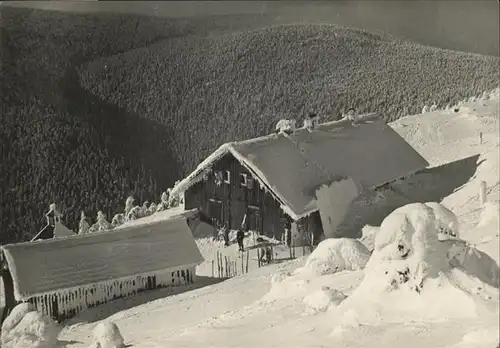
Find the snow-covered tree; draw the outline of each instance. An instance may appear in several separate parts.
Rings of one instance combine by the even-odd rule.
[[[128,215],[130,211],[134,206],[134,203],[135,199],[131,196],[129,196],[126,200],[124,214],[125,216],[129,216]]]
[[[422,114],[430,112],[429,111],[429,107],[426,105],[425,105],[422,110]]]
[[[144,217],[151,215],[151,211],[150,211],[148,206],[149,202],[147,201],[146,200],[143,204],[141,211],[141,215]]]
[[[152,202],[148,209],[150,213],[150,215],[154,214],[157,210],[157,204],[153,202]]]
[[[142,212],[142,208],[139,206],[134,206],[129,212],[127,216],[126,217],[126,221],[130,221],[138,219],[142,217],[143,217]]]
[[[436,104],[435,103],[430,107],[429,111],[432,112],[438,111],[437,110],[438,108]]]
[[[111,224],[114,228],[115,227],[122,225],[125,221],[125,215],[122,213],[117,213],[119,214],[115,214],[112,220]]]
[[[78,234],[85,234],[89,233],[90,225],[87,220],[84,212],[82,210],[81,214],[81,218],[79,223],[79,227]]]
[[[161,201],[158,205],[156,210],[157,212],[165,210],[169,208],[169,202],[170,190],[169,188],[166,192],[164,191],[161,196]]]
[[[105,231],[113,228],[113,227],[107,220],[105,214],[101,211],[99,211],[97,215],[97,222],[90,227],[90,232],[92,232]]]
[[[288,133],[289,133],[293,132],[296,128],[296,120],[285,119],[281,119],[277,122],[276,127],[276,132],[279,133],[283,132]]]

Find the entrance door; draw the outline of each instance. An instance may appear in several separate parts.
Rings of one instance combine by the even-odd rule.
[[[222,226],[224,221],[223,216],[222,202],[218,200],[214,199],[210,199],[209,204],[209,211],[208,213],[214,227],[219,228],[223,227]]]

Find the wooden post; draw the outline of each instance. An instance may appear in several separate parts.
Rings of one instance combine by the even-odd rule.
[[[486,194],[486,183],[485,181],[481,181],[480,183],[479,192],[479,196],[480,204],[483,205],[485,204],[487,199]]]
[[[244,273],[244,255],[242,252],[241,257],[241,271],[243,275]],[[248,249],[247,252],[248,254]]]
[[[212,278],[214,278],[214,260],[212,260],[211,264]]]
[[[260,269],[261,264],[260,266],[260,249],[257,249],[257,258],[258,266]]]
[[[246,273],[248,273],[249,261],[249,251],[247,250],[246,265]]]
[[[228,277],[228,263],[227,256],[224,256],[224,261],[225,271],[225,275],[227,279]]]

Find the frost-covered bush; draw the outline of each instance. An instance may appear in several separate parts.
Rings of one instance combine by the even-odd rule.
[[[347,238],[331,238],[325,240],[318,244],[316,248],[309,256],[304,267],[304,269],[312,271],[318,275],[330,274],[346,270],[356,270],[364,268],[370,256],[369,250],[358,240]]]
[[[34,310],[29,305],[21,304],[15,307],[2,326],[2,331],[1,344],[2,348],[53,348],[57,346],[57,338],[61,329],[52,319]]]
[[[125,348],[123,337],[117,325],[113,322],[101,322],[94,328],[93,333],[93,342],[89,348]]]

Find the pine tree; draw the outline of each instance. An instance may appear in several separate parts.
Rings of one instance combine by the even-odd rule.
[[[82,210],[81,214],[81,218],[79,223],[79,227],[78,234],[86,234],[90,232],[89,230],[90,226],[87,220],[84,212]]]

